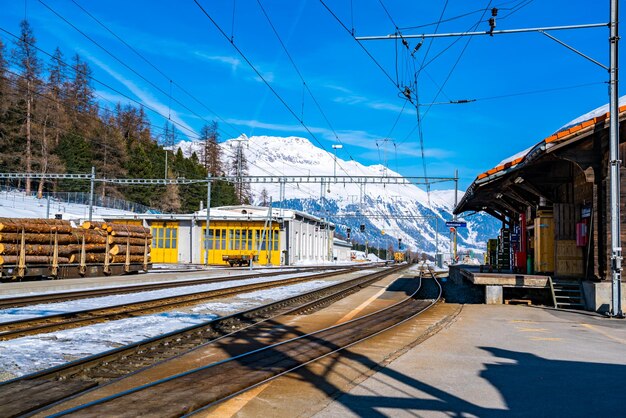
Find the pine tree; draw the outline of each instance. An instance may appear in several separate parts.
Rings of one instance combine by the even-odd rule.
[[[35,96],[38,92],[40,83],[39,76],[41,72],[41,62],[37,56],[35,47],[36,41],[31,27],[27,20],[23,20],[20,24],[21,33],[19,38],[15,43],[16,48],[12,52],[13,63],[20,70],[20,77],[18,81],[18,92],[25,102],[23,132],[25,140],[24,157],[24,170],[28,173],[32,172],[33,149],[32,124]],[[25,183],[26,193],[30,193],[31,189],[31,179],[27,178]]]
[[[264,188],[263,188],[259,197],[260,200],[259,203],[262,206],[268,206],[269,204],[269,195],[266,189]]]

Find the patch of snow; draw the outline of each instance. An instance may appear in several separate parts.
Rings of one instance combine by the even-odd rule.
[[[608,103],[580,116],[564,125],[555,132],[559,132],[579,124],[583,122],[605,114],[609,112],[609,105]],[[626,104],[626,95],[619,98],[618,103],[619,101],[618,108]]]
[[[39,199],[34,196],[28,195],[20,191],[0,191],[0,217],[45,218],[48,210],[48,203],[47,199]],[[52,199],[50,201],[49,215],[62,214],[65,220],[86,219],[89,215],[89,206],[83,204],[69,203]],[[133,212],[96,206],[93,206],[93,217],[100,220],[104,216],[112,215],[135,214]]]
[[[519,158],[525,157],[535,146],[535,145],[532,146],[522,151],[518,152],[518,153],[503,160],[498,164],[497,163],[496,167],[502,165],[509,163]]]
[[[318,272],[309,272],[311,273],[288,274],[269,277],[235,280],[209,284],[186,286],[182,287],[116,295],[45,304],[41,304],[5,309],[0,311],[0,323],[30,318],[71,312],[130,303],[198,292],[214,290],[255,283],[262,283],[277,280],[284,280],[296,277],[304,277],[320,273]]]
[[[4,341],[0,341],[0,369],[15,377],[31,373],[74,360],[179,329],[209,321],[225,314],[237,312],[334,284],[339,281],[312,280],[314,281],[241,294],[234,298],[237,302],[226,303],[222,302],[211,302],[193,307],[190,312],[175,311],[119,320],[73,329]]]

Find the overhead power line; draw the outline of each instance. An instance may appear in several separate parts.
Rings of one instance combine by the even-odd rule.
[[[236,44],[233,39],[229,38],[225,31],[222,28],[199,2],[198,0],[194,0],[194,2],[202,12],[209,20],[218,31],[232,46],[248,65],[270,90],[274,95],[288,111],[304,128],[307,132],[315,141],[319,145],[321,149],[330,154],[329,152],[319,139],[284,99],[260,72],[241,49]]]
[[[157,85],[110,51],[84,32],[62,15],[42,0],[38,0],[41,4],[49,10],[55,15],[99,48],[104,52],[123,66],[162,94],[170,99],[200,119],[205,121],[207,123],[211,123],[211,122],[191,108],[179,100],[173,97],[166,91]]]
[[[145,62],[166,79],[184,93],[209,112],[214,115],[223,123],[233,129],[234,133],[228,133],[229,136],[237,137],[238,129],[223,118],[216,112],[201,101],[194,95],[166,74],[157,66],[149,60],[135,48],[127,42],[96,17],[87,10],[75,0],[72,0],[73,3],[92,19],[117,39]]]
[[[309,86],[286,46],[276,28],[262,4],[261,0],[257,0],[257,3],[276,37],[302,83],[304,88],[308,93],[312,99],[318,110],[329,127],[338,143],[343,144],[332,124],[315,96]],[[338,164],[342,171],[347,172],[341,164]]]

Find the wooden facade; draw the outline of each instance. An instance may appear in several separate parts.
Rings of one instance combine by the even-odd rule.
[[[501,220],[504,227],[513,230],[525,229],[526,242],[520,242],[516,247],[517,254],[510,254],[516,269],[525,272],[530,264],[539,272],[561,277],[572,277],[600,281],[610,280],[611,247],[608,148],[608,116],[588,120],[545,139],[539,143],[524,156],[480,175],[472,184],[454,212],[484,211]],[[621,189],[621,206],[622,214],[621,227],[621,242],[626,242],[626,206],[624,200],[626,193],[626,171],[622,164]],[[620,154],[626,156],[626,131],[622,122],[620,128]],[[620,119],[624,119],[626,108],[620,108]],[[521,263],[523,259],[533,259],[532,263]]]

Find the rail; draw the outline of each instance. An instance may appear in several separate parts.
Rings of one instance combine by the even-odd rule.
[[[420,273],[420,283],[426,274],[430,275],[438,287],[438,296],[431,300],[417,300],[419,289],[405,299],[391,306],[346,322],[251,351],[237,356],[135,388],[58,413],[52,416],[61,416],[74,414],[85,415],[98,414],[105,415],[136,416],[140,414],[157,414],[161,416],[183,416],[205,410],[217,404],[304,366],[380,334],[409,320],[435,305],[441,296],[441,287],[431,273]],[[223,379],[226,374],[229,378]],[[149,403],[144,401],[150,399]]]
[[[49,333],[60,330],[74,328],[109,321],[156,313],[179,307],[193,305],[219,297],[233,296],[240,293],[294,284],[321,278],[325,278],[346,273],[342,270],[325,272],[304,276],[243,285],[205,291],[201,291],[185,294],[158,298],[104,307],[24,319],[0,323],[0,340],[7,340],[35,334]]]
[[[0,383],[0,416],[15,416],[25,414],[47,406],[63,399],[143,368],[147,364],[153,364],[181,354],[190,350],[189,345],[211,343],[240,331],[262,324],[279,316],[292,314],[303,308],[310,310],[316,304],[325,305],[329,300],[325,297],[350,294],[365,286],[382,278],[406,268],[406,265],[387,268],[339,283],[255,308],[134,343],[98,354]],[[20,399],[28,399],[28,402],[12,402],[16,387],[21,393]]]
[[[341,266],[342,267],[334,266],[321,267],[318,266],[314,267],[298,267],[278,270],[270,272],[217,277],[211,278],[201,278],[134,285],[125,285],[121,287],[111,287],[78,291],[61,292],[22,296],[7,298],[0,298],[0,309],[4,309],[29,305],[47,303],[55,303],[59,302],[104,296],[116,295],[169,288],[183,287],[228,281],[244,280],[252,278],[269,277],[276,275],[285,274],[285,272],[294,273],[322,270],[342,270],[348,272],[355,268],[353,267]],[[186,271],[186,272],[201,273],[201,270]]]

